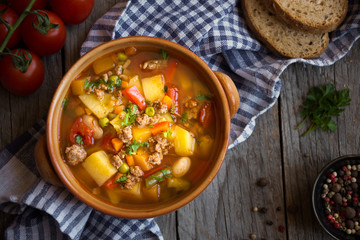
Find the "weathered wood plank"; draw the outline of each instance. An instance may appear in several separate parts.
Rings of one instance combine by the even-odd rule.
[[[332,159],[344,154],[355,153],[359,152],[359,141],[358,137],[359,123],[359,112],[358,107],[360,103],[358,77],[360,73],[359,68],[359,62],[355,59],[359,59],[359,41],[346,58],[329,67],[323,68],[300,64],[296,64],[288,68],[282,76],[283,82],[283,88],[281,96],[281,121],[282,129],[285,182],[288,228],[289,239],[331,239],[321,228],[317,222],[312,211],[311,198],[312,187],[318,173],[324,165]],[[336,120],[339,126],[339,130],[333,133],[317,130],[303,137],[298,136],[305,130],[305,126],[299,131],[294,128],[301,122],[299,105],[301,105],[310,88],[317,85],[323,85],[328,83],[334,83],[338,89],[343,89],[345,85],[350,87],[352,100],[351,106],[346,108],[345,112]],[[350,144],[346,143],[348,138]]]
[[[248,239],[250,233],[254,233],[260,238],[275,239],[285,236],[277,231],[277,226],[285,224],[285,215],[283,211],[276,211],[277,206],[284,207],[283,198],[281,155],[279,136],[278,106],[276,104],[272,109],[259,118],[257,122],[257,126],[252,136],[246,141],[228,152],[225,160],[217,176],[205,191],[196,199],[188,205],[178,211],[178,229],[180,239]],[[270,181],[269,185],[263,188],[256,186],[256,180],[264,176]],[[250,211],[253,206],[264,207],[269,210],[264,214]],[[268,220],[272,220],[273,225],[269,226],[264,223]]]

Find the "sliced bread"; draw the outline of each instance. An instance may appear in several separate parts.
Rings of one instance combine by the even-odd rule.
[[[282,21],[295,28],[304,31],[314,33],[321,33],[330,32],[336,29],[341,23],[344,20],[347,13],[348,5],[348,0],[263,0],[268,9]]]
[[[289,27],[280,21],[271,13],[270,13],[261,0],[241,0],[242,7],[247,24],[258,39],[262,42],[273,52],[290,58],[314,58],[320,56],[326,49],[329,42],[329,38],[327,33],[317,34],[302,32]]]

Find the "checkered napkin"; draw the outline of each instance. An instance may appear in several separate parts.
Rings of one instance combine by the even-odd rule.
[[[45,134],[45,121],[41,120],[0,153],[0,209],[5,212],[12,214],[17,214],[15,220],[5,232],[5,239],[13,240],[16,239],[52,239],[50,240],[70,239],[163,239],[162,235],[158,226],[153,219],[132,220],[113,217],[99,212],[84,204],[70,193],[67,189],[56,187],[44,182],[40,177],[35,164],[34,155],[34,148],[35,144],[40,137]]]
[[[329,66],[344,56],[350,49],[353,44],[360,36],[360,1],[349,1],[349,9],[346,19],[340,28],[330,34],[331,41],[326,52],[316,59],[311,60],[297,59],[285,59],[274,55],[261,45],[248,30],[245,24],[239,2],[234,0],[229,1],[213,0],[187,1],[175,0],[131,0],[127,3],[123,1],[114,6],[111,10],[95,23],[81,49],[81,55],[98,45],[109,40],[129,36],[153,36],[167,39],[178,43],[186,47],[202,58],[213,70],[225,72],[233,79],[238,89],[241,100],[240,106],[235,116],[231,121],[230,148],[247,139],[251,134],[255,126],[255,119],[274,105],[280,93],[281,87],[280,75],[289,64],[296,62],[302,62],[319,66]]]

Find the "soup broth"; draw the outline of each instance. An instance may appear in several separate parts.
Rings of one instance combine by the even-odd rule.
[[[215,99],[197,72],[182,59],[161,49],[128,47],[97,59],[72,81],[69,92],[63,103],[60,130],[61,153],[72,173],[85,188],[102,199],[113,204],[143,204],[167,201],[189,190],[200,178],[210,164],[216,129]]]

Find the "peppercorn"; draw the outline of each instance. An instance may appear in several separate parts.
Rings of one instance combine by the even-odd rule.
[[[262,207],[261,209],[260,207],[260,213],[266,214],[265,213],[269,210],[265,207]]]
[[[259,179],[258,179],[257,183],[256,181],[257,186],[262,187],[264,187],[268,185],[269,183],[269,181],[265,178],[261,178]]]
[[[270,226],[274,224],[273,223],[271,220],[267,220],[266,223],[266,224]]]
[[[255,205],[252,209],[253,212],[257,212],[258,210],[258,209]]]
[[[256,239],[256,235],[252,233],[250,235],[249,233],[249,238],[252,239]]]

